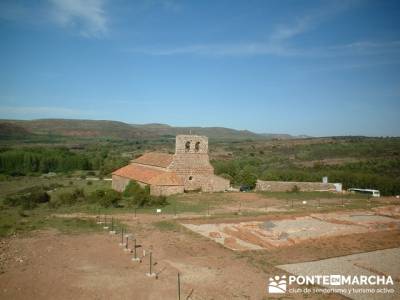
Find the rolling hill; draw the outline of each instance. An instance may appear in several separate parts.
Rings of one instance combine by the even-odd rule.
[[[189,133],[208,136],[210,139],[229,140],[262,139],[288,139],[296,137],[285,134],[259,134],[246,130],[239,130],[221,127],[175,127],[164,124],[130,124],[118,121],[98,120],[55,119],[40,119],[36,120],[0,120],[0,137],[17,137],[33,135],[37,136],[44,135],[49,135],[69,137],[90,138],[132,139],[152,139],[164,137],[173,137],[178,134],[189,134]]]

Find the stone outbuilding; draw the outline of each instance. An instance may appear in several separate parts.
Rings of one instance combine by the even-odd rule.
[[[208,150],[208,138],[204,136],[190,135],[178,135],[176,138],[176,145],[175,154],[158,153],[154,152],[146,153],[133,161],[128,165],[112,173],[112,188],[118,191],[122,192],[132,179],[143,186],[149,185],[151,194],[154,195],[168,195],[197,190],[207,192],[215,192],[228,190],[230,186],[230,181],[214,174],[214,169],[209,161]]]

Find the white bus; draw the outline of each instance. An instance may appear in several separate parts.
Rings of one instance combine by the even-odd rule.
[[[373,197],[380,197],[380,192],[379,190],[371,189],[363,189],[355,188],[352,188],[348,189],[348,191],[356,193],[369,194]]]

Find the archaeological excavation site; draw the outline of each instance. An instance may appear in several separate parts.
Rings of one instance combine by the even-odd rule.
[[[389,217],[379,210],[374,212],[347,212],[316,214],[311,214],[307,216],[294,217],[282,217],[281,219],[262,221],[251,221],[228,223],[182,224],[187,228],[225,246],[230,249],[239,251],[252,250],[271,249],[283,247],[288,247],[302,243],[311,243],[316,240],[320,240],[327,237],[337,237],[338,239],[342,236],[353,234],[375,232],[400,229],[400,210],[391,213]],[[393,214],[398,218],[392,218]]]

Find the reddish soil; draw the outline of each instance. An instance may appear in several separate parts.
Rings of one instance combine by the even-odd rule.
[[[149,256],[145,257],[142,263],[131,262],[132,255],[124,252],[119,245],[120,235],[112,236],[105,232],[93,234],[65,235],[54,231],[36,232],[29,236],[8,238],[0,241],[0,299],[158,299],[177,299],[177,272],[181,273],[182,293],[181,299],[271,299],[265,290],[269,277],[283,272],[273,267],[279,264],[315,260],[361,252],[400,246],[400,231],[392,231],[319,239],[293,246],[276,249],[244,252],[236,253],[209,239],[196,234],[179,226],[174,230],[160,230],[152,224],[161,220],[174,220],[173,216],[138,215],[136,220],[129,214],[113,216],[128,225],[130,230],[147,252],[153,251],[154,270],[158,275],[158,279],[146,276],[149,271]],[[232,218],[236,221],[289,218],[288,215],[276,214],[275,216],[245,217]],[[309,295],[308,299],[344,299],[339,295],[318,295]],[[190,221],[197,222],[230,222],[230,218],[218,219],[212,217]],[[253,195],[240,193],[241,200],[264,201],[260,199],[249,200]],[[287,294],[287,299],[302,299],[302,294]],[[74,214],[63,217],[89,217],[84,214]],[[306,213],[297,213],[292,215],[306,215]]]
[[[107,233],[68,235],[61,234],[54,231],[38,232],[29,237],[13,238],[6,240],[8,247],[3,247],[7,253],[3,272],[0,276],[0,298],[7,299],[177,299],[177,273],[181,272],[182,292],[182,300],[192,293],[190,299],[267,299],[266,285],[269,276],[282,273],[265,260],[255,264],[252,255],[239,255],[209,240],[184,229],[173,231],[160,231],[152,225],[153,217],[139,216],[138,220],[128,222],[138,241],[148,252],[153,251],[154,270],[158,275],[158,279],[145,276],[149,269],[149,256],[145,257],[142,263],[131,262],[132,255],[125,253],[119,245],[120,235],[112,236]],[[323,299],[342,299],[337,295],[327,295]],[[309,299],[321,299],[322,295],[312,295]],[[291,295],[291,298],[302,298],[301,295]]]
[[[176,299],[177,295],[176,283],[177,271],[182,273],[182,294],[186,297],[193,288],[192,299],[219,299],[242,298],[261,299],[265,293],[266,276],[242,260],[236,259],[233,254],[218,246],[195,238],[187,242],[183,233],[163,233],[156,231],[151,233],[145,230],[146,234],[142,234],[137,237],[148,250],[153,249],[154,272],[160,272],[158,279],[147,277],[146,274],[149,270],[149,257],[144,258],[142,264],[130,261],[131,255],[124,253],[119,245],[119,236],[111,236],[107,234],[79,235],[63,235],[52,232],[43,232],[33,237],[12,239],[9,251],[19,253],[18,257],[7,262],[4,273],[0,277],[1,298],[6,299],[145,299]]]

